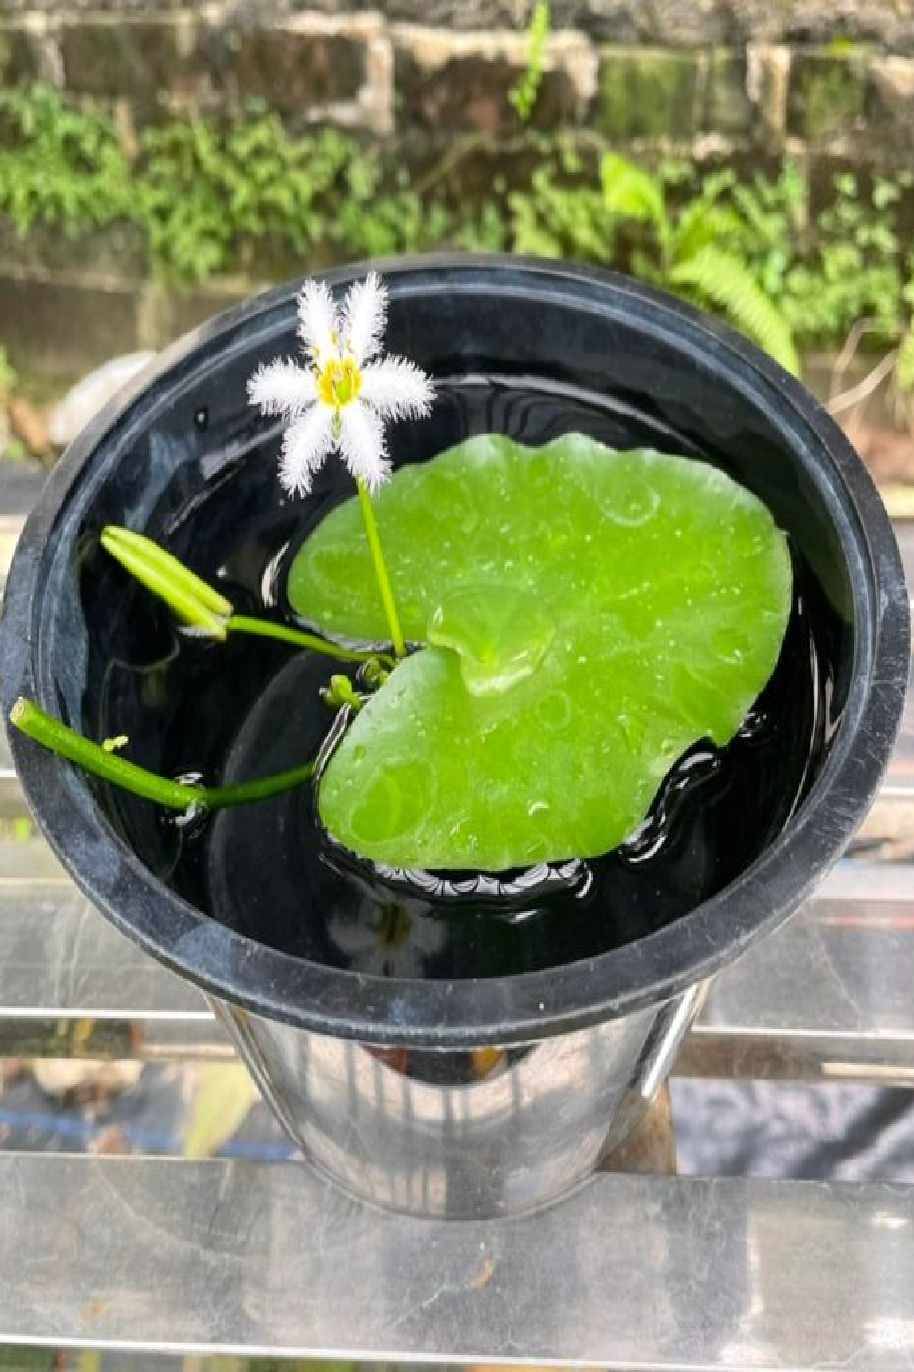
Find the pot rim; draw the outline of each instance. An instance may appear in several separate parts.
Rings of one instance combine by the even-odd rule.
[[[465,275],[467,289],[485,288],[507,296],[541,291],[593,312],[639,314],[696,349],[712,351],[720,365],[751,376],[757,400],[767,392],[798,424],[798,440],[813,438],[825,460],[808,469],[821,494],[830,488],[841,510],[830,510],[850,572],[854,617],[854,662],[847,703],[830,754],[807,799],[779,836],[736,880],[692,911],[644,938],[592,958],[537,972],[475,980],[386,979],[309,962],[258,943],[205,915],[153,876],[106,819],[83,776],[8,726],[11,746],[27,799],[47,839],[82,891],[122,932],[205,991],[261,1015],[316,1032],[378,1044],[447,1049],[530,1042],[618,1017],[665,1000],[709,976],[787,918],[836,860],[867,811],[886,767],[902,715],[909,662],[909,613],[903,571],[891,524],[865,467],[838,426],[797,380],[738,333],[665,293],[603,269],[526,257],[447,253],[360,263],[319,274],[333,287],[343,287],[372,268],[383,272],[393,300],[436,289],[435,275]],[[25,526],[10,572],[0,627],[4,720],[16,695],[31,695],[53,713],[56,703],[49,663],[43,661],[40,606],[52,559],[44,549],[99,442],[149,402],[153,386],[178,382],[204,346],[230,348],[233,333],[283,306],[292,311],[298,279],[219,314],[166,349],[78,435],[53,472]],[[285,323],[282,314],[264,329],[264,342]],[[437,289],[452,291],[455,283],[442,280]]]

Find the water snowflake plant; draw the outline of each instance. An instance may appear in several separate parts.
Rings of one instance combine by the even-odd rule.
[[[305,367],[283,359],[261,366],[248,383],[249,400],[267,415],[283,415],[290,421],[282,442],[280,479],[291,495],[306,495],[315,473],[330,453],[338,452],[356,481],[366,532],[394,648],[399,657],[405,648],[369,496],[391,475],[383,423],[392,419],[425,417],[430,410],[433,394],[430,378],[410,361],[399,357],[379,358],[386,321],[387,295],[378,275],[371,272],[364,282],[353,284],[339,312],[326,285],[316,281],[306,282],[298,301],[299,335],[305,351]]]
[[[124,529],[106,528],[101,543],[131,574],[168,603],[187,631],[223,641],[230,633],[258,634],[359,665],[359,678],[334,673],[323,700],[342,715],[319,767],[298,758],[288,772],[228,787],[187,786],[144,772],[119,751],[90,743],[25,700],[16,703],[12,721],[34,738],[87,769],[167,807],[204,809],[251,802],[307,781],[318,785],[317,811],[328,836],[349,851],[395,869],[497,871],[605,853],[636,832],[674,761],[701,738],[723,747],[733,736],[775,669],[790,612],[793,580],[787,542],[761,501],[717,468],[696,459],[644,450],[619,452],[576,432],[531,449],[502,434],[477,435],[422,464],[393,470],[386,425],[425,417],[434,401],[431,381],[411,360],[382,355],[388,295],[373,273],[338,304],[324,283],[306,282],[297,303],[302,360],[269,359],[249,379],[248,398],[264,416],[285,420],[278,476],[292,499],[307,495],[319,465],[336,453],[355,479],[356,497],[336,507],[303,543],[292,565],[287,593],[297,623],[239,615],[221,593],[147,538]]]

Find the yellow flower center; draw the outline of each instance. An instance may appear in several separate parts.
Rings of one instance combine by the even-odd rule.
[[[337,410],[350,403],[358,397],[362,387],[362,376],[354,357],[348,355],[344,357],[333,356],[329,358],[318,373],[317,381],[318,395],[324,404]]]

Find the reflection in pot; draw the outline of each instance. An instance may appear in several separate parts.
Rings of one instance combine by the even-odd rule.
[[[309,1160],[355,1195],[386,1207],[421,1214],[453,1217],[510,1214],[533,1210],[586,1179],[635,1125],[669,1071],[682,1038],[704,1000],[705,982],[663,1004],[586,1029],[507,1049],[439,1050],[391,1049],[312,1033],[249,1013],[213,997],[209,1001],[275,1113]]]

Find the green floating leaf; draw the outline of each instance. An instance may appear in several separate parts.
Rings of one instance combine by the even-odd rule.
[[[497,434],[473,438],[429,462],[399,471],[377,497],[377,516],[405,634],[426,647],[403,661],[360,712],[334,755],[321,783],[319,806],[323,823],[340,842],[361,855],[398,866],[498,870],[547,860],[595,856],[616,846],[638,827],[670,765],[694,742],[708,735],[721,746],[731,739],[775,667],[791,607],[791,571],[786,541],[759,499],[707,463],[646,451],[619,453],[572,433],[534,450]],[[373,641],[385,638],[386,621],[372,572],[356,500],[336,508],[304,544],[292,567],[288,591],[295,610],[329,634]]]
[[[508,584],[492,582],[458,586],[445,592],[442,600],[429,617],[427,639],[429,645],[452,648],[457,654],[465,688],[473,695],[483,695],[503,692],[536,670],[555,636],[556,620],[531,593]]]

